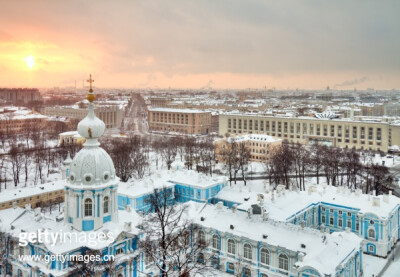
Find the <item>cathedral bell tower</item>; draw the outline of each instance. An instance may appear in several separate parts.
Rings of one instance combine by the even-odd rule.
[[[115,174],[115,170],[113,162],[111,158],[105,150],[101,148],[98,140],[103,134],[105,130],[105,123],[95,116],[94,107],[95,94],[93,93],[92,84],[94,81],[91,76],[88,81],[90,84],[90,89],[86,99],[89,101],[89,108],[87,116],[78,123],[78,133],[86,139],[82,149],[77,153],[70,164],[68,172],[69,172],[65,187],[65,209],[64,220],[71,225],[78,231],[87,231],[96,230],[102,227],[104,223],[111,221],[116,222],[118,210],[117,205],[117,189],[119,181]]]

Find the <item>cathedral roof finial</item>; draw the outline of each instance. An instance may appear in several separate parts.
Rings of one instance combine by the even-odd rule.
[[[92,78],[91,74],[90,73],[90,78],[86,81],[90,83],[90,87],[89,92],[87,95],[87,100],[92,103],[95,99],[95,94],[93,93],[92,84],[95,81]]]

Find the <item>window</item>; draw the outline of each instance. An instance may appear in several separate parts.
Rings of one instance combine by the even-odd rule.
[[[351,217],[352,215],[351,211],[350,213],[349,211],[347,214],[348,217]]]
[[[87,216],[92,216],[93,214],[92,204],[92,200],[88,198],[86,200],[85,198],[84,207],[84,215]]]
[[[325,224],[326,222],[326,218],[323,214],[322,219],[321,221],[323,221],[321,222]]]
[[[352,228],[352,224],[351,220],[348,220],[347,223],[347,227],[351,229]]]
[[[260,252],[261,259],[261,263],[266,264],[270,264],[270,256],[269,252],[266,248],[262,248]]]
[[[246,243],[244,246],[244,258],[249,259],[251,260],[252,258],[252,248],[250,244]]]
[[[343,226],[343,221],[344,220],[340,219],[338,221],[338,226],[341,227]]]
[[[369,229],[368,232],[368,237],[372,239],[375,239],[375,230],[373,229]]]
[[[235,267],[233,263],[228,263],[227,266],[227,271],[230,273],[234,273]]]
[[[109,213],[109,197],[107,196],[103,198],[105,199],[104,200],[103,205],[104,205],[103,209],[103,213],[105,214]]]
[[[340,216],[341,215],[343,214],[343,211],[340,210],[338,211]]]
[[[236,242],[232,239],[228,239],[228,253],[235,255],[236,253]]]
[[[200,263],[204,263],[205,262],[204,255],[203,253],[199,253],[198,256],[197,262],[198,261]]]
[[[218,235],[214,234],[212,238],[212,246],[214,249],[218,249],[219,251],[220,247],[220,239]]]
[[[260,277],[268,277],[268,275],[264,273],[261,273]]]
[[[288,270],[288,257],[284,254],[280,254],[279,257],[279,268],[284,270]]]
[[[330,217],[329,222],[330,225],[334,225],[334,221],[333,217]]]
[[[374,246],[373,245],[369,245],[369,250],[367,251],[371,252],[374,252]]]
[[[249,268],[245,267],[243,269],[243,277],[251,277],[251,270]]]
[[[117,248],[115,255],[123,254],[124,252],[123,248],[119,248],[118,250]]]

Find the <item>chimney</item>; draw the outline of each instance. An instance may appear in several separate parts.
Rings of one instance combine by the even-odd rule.
[[[304,258],[304,253],[300,252],[298,255],[298,258],[300,262],[303,262]]]
[[[223,206],[223,202],[221,201],[220,200],[217,204],[217,209],[220,210],[221,210]]]
[[[131,208],[130,205],[126,205],[125,207],[125,211],[129,212],[130,213],[131,212]]]
[[[376,196],[376,190],[373,190],[372,193],[373,196]]]
[[[232,212],[235,213],[236,213],[237,209],[237,204],[233,204],[232,207]]]
[[[383,194],[383,200],[385,203],[389,203],[389,199],[388,194]]]
[[[248,218],[252,218],[251,217],[253,213],[253,211],[251,207],[247,210],[248,216]]]
[[[358,196],[360,196],[362,192],[362,190],[360,189],[356,189],[355,191],[355,195]]]
[[[392,196],[392,190],[389,190],[389,196]]]
[[[373,201],[372,206],[376,207],[380,207],[380,198],[378,197],[373,197]]]
[[[131,223],[132,222],[125,222],[124,225],[124,230],[128,232],[130,232],[132,230]]]
[[[348,227],[345,229],[346,233],[350,233],[350,231],[351,231],[349,227]]]
[[[271,201],[273,202],[275,199],[275,193],[274,189],[271,193]]]

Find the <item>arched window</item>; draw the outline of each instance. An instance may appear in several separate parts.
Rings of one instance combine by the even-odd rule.
[[[279,268],[284,270],[288,270],[288,257],[284,254],[280,254],[279,257]]]
[[[260,252],[261,263],[266,264],[270,264],[270,255],[269,251],[265,248],[262,248]]]
[[[115,255],[123,254],[124,253],[124,249],[123,248],[119,248],[118,250],[117,248]]]
[[[203,231],[199,231],[198,234],[198,243],[202,246],[204,246],[206,244],[205,241],[205,233]]]
[[[373,229],[369,229],[368,232],[368,237],[372,239],[375,239],[375,230]]]
[[[92,216],[93,214],[92,200],[88,198],[86,200],[85,198],[84,207],[84,215],[87,216]]]
[[[252,258],[252,248],[250,244],[246,243],[244,246],[244,258],[249,259],[251,260]]]
[[[214,234],[212,238],[212,246],[214,249],[218,249],[219,251],[220,247],[220,239],[218,235],[216,234]]]
[[[235,255],[236,253],[236,242],[232,239],[228,239],[228,253]]]
[[[104,205],[103,209],[103,213],[105,214],[109,213],[109,198],[107,195],[105,198],[104,196],[103,207]]]

